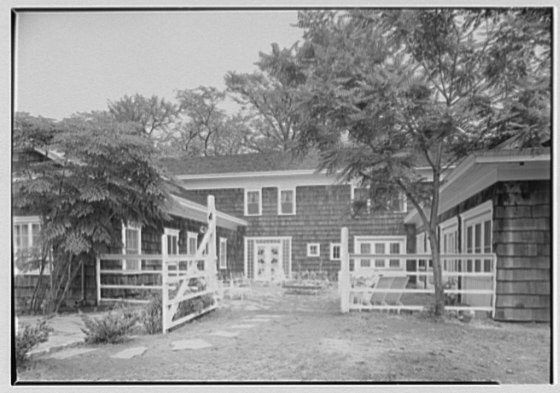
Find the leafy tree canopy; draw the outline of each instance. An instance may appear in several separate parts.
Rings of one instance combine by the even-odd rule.
[[[333,170],[343,168],[342,176],[348,179],[358,178],[376,194],[374,200],[385,200],[397,190],[403,191],[419,212],[431,242],[438,314],[443,310],[443,289],[437,242],[437,219],[442,173],[474,150],[490,148],[513,136],[519,138],[521,146],[532,146],[550,137],[550,32],[551,10],[499,9],[493,10],[441,9],[353,10],[345,11],[308,11],[299,13],[299,26],[305,30],[303,44],[297,54],[300,64],[305,65],[306,81],[299,93],[299,103],[303,111],[299,141],[303,151],[313,145],[321,150],[324,167]],[[417,170],[421,165],[431,168],[433,182],[428,185]]]
[[[121,223],[134,222],[148,226],[159,227],[168,217],[163,208],[167,196],[158,170],[152,163],[154,148],[151,142],[137,133],[137,129],[128,123],[117,122],[105,112],[80,114],[55,124],[49,123],[47,131],[53,127],[57,130],[48,144],[48,150],[58,152],[65,162],[56,164],[52,161],[37,162],[30,165],[27,177],[14,184],[13,207],[42,216],[41,241],[44,250],[54,250],[52,276],[57,284],[51,288],[48,297],[52,311],[58,308],[73,277],[85,260],[100,252],[105,252],[115,247],[120,247],[120,233]],[[14,130],[14,138],[26,143],[34,143],[36,135],[25,125]],[[30,121],[32,131],[36,121]]]

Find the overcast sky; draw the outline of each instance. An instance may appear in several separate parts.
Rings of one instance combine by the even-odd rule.
[[[297,21],[297,11],[224,11],[124,12],[72,12],[24,13],[18,15],[16,31],[15,98],[15,110],[60,120],[74,113],[106,109],[108,99],[114,101],[126,94],[157,95],[172,101],[175,97],[175,90],[205,86],[224,87],[223,77],[227,71],[250,72],[254,70],[259,51],[270,52],[271,43],[276,42],[282,47],[286,47],[301,39],[302,30],[291,26]]]

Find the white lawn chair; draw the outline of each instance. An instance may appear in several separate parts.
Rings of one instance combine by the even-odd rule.
[[[387,289],[391,289],[392,284],[395,277],[389,276],[380,276],[375,286],[372,290],[372,295],[370,301],[371,305],[382,305],[386,304],[385,300],[388,294],[388,293],[381,290]]]
[[[397,290],[404,290],[408,284],[409,276],[397,276],[392,278],[393,280],[390,289]],[[391,292],[386,294],[388,295],[385,297],[385,303],[388,305],[394,305],[398,306],[403,304],[400,302],[403,292]],[[398,314],[400,313],[400,309],[396,309]]]

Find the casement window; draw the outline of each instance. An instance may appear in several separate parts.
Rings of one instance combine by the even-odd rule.
[[[279,203],[278,208],[278,215],[296,215],[296,193],[295,189],[283,189],[279,188],[278,193],[278,199]]]
[[[320,255],[320,244],[318,243],[308,243],[307,246],[307,256],[310,257],[319,257]]]
[[[165,228],[162,237],[162,250],[165,255],[178,255],[179,251],[178,247],[179,231],[178,229]]]
[[[261,189],[245,189],[245,195],[244,212],[246,216],[260,216],[262,213],[262,193]]]
[[[141,226],[129,223],[123,226],[122,231],[123,254],[128,255],[137,255],[141,254]],[[125,260],[123,264],[123,270],[141,270],[141,260]]]
[[[13,239],[15,271],[16,274],[37,275],[40,273],[40,269],[39,262],[42,256],[41,251],[40,233],[41,227],[39,216],[31,216],[29,217],[14,217],[13,230]],[[50,265],[48,262],[43,271],[43,274],[50,274]]]
[[[463,234],[462,249],[465,254],[488,254],[492,252],[492,202],[488,201],[462,214],[461,215],[463,226]],[[463,267],[463,271],[472,272],[492,272],[491,259],[473,259],[466,262],[467,267]]]
[[[198,245],[198,237],[197,233],[191,232],[187,232],[187,255],[192,256],[196,254]]]
[[[341,244],[339,243],[330,243],[330,260],[340,260],[341,258],[340,251],[341,253]]]
[[[222,269],[226,269],[227,267],[227,238],[220,237],[219,240],[219,268]]]

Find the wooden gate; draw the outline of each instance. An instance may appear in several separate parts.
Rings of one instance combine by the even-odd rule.
[[[218,307],[219,295],[219,289],[217,276],[216,237],[216,213],[213,196],[208,196],[207,230],[194,256],[178,255],[150,255],[142,254],[134,255],[112,254],[100,255],[97,261],[96,274],[98,303],[121,301],[133,303],[149,303],[151,294],[159,294],[162,302],[162,328],[164,333],[170,329]],[[128,269],[126,261],[136,261],[135,270]]]

